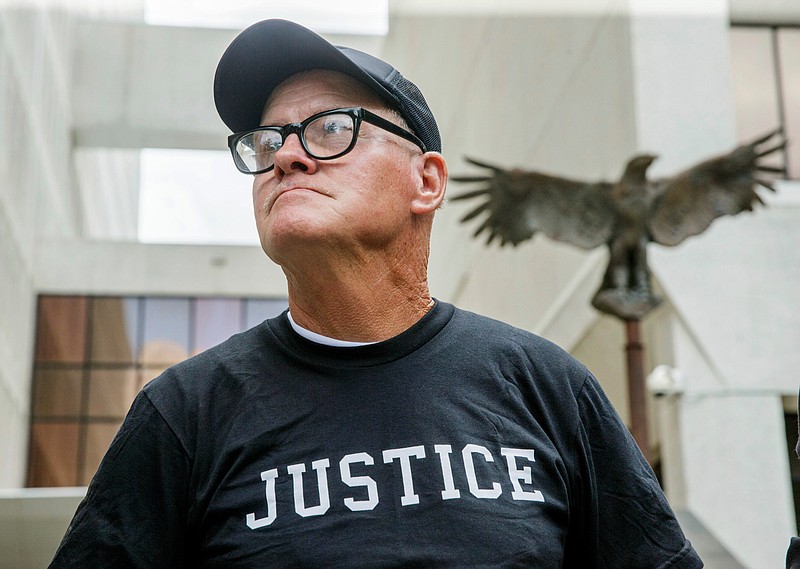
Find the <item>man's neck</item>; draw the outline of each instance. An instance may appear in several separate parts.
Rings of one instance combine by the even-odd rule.
[[[344,272],[326,270],[318,266],[301,274],[284,270],[287,276],[289,295],[289,306],[293,317],[300,326],[322,335],[348,341],[369,342],[380,341],[393,337],[409,328],[427,313],[434,304],[428,289],[424,260],[416,266],[402,263],[391,266],[367,267],[350,267]]]
[[[318,334],[347,341],[364,342],[376,342],[394,337],[412,326],[428,312],[434,303],[429,294],[410,297],[397,291],[385,295],[375,291],[365,291],[366,294],[343,293],[332,288],[322,297],[316,296],[307,301],[304,295],[290,292],[289,305],[294,319],[301,326]]]

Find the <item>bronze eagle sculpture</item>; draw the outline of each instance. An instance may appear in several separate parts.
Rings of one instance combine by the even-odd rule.
[[[552,239],[590,250],[605,243],[611,253],[602,283],[592,300],[592,305],[599,310],[626,320],[639,320],[661,302],[651,290],[646,248],[650,242],[673,247],[689,237],[703,232],[718,217],[752,210],[755,204],[763,202],[756,192],[758,185],[775,192],[773,185],[758,173],[784,173],[784,169],[763,164],[762,158],[784,148],[786,141],[780,129],[741,146],[726,154],[711,158],[670,177],[649,180],[646,173],[656,156],[648,153],[634,156],[627,164],[621,178],[616,182],[585,182],[533,171],[506,169],[468,158],[470,164],[489,170],[488,174],[455,176],[452,181],[482,183],[482,188],[455,196],[452,200],[482,199],[481,203],[461,218],[462,223],[486,214],[473,236],[488,233],[487,246],[497,239],[501,247],[509,244],[515,246],[531,238],[539,230]]]

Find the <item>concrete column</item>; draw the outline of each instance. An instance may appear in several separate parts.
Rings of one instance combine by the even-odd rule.
[[[674,364],[686,377],[686,393],[672,400],[660,419],[661,436],[671,443],[668,454],[681,460],[682,472],[668,469],[672,485],[670,497],[693,513],[743,564],[752,569],[782,566],[789,535],[796,533],[780,397],[793,359],[790,351],[778,351],[787,330],[764,320],[773,303],[792,298],[781,293],[793,263],[770,262],[773,254],[752,245],[764,240],[769,228],[760,224],[762,212],[718,221],[706,233],[670,250],[654,246],[650,264],[677,312],[671,334]],[[731,149],[736,142],[730,75],[727,1],[719,0],[707,2],[630,0],[638,150],[661,154],[650,173],[668,175],[710,156]],[[759,274],[768,265],[774,267],[777,296],[770,300]],[[736,239],[735,235],[749,223],[760,227]],[[797,233],[780,234],[779,242]]]

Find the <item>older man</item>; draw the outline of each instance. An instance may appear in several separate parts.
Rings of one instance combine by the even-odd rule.
[[[237,37],[220,60],[214,91],[220,116],[235,133],[228,140],[237,168],[253,177],[254,208],[262,249],[284,270],[288,285],[290,311],[170,369],[143,389],[106,456],[51,567],[536,567],[696,568],[703,565],[683,535],[649,467],[589,371],[564,352],[539,337],[432,299],[426,282],[429,241],[434,213],[443,200],[447,173],[435,120],[418,89],[386,63],[357,51],[335,47],[308,30],[289,22],[272,20],[255,24]]]

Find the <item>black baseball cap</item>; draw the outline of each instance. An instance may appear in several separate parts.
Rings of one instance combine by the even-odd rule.
[[[441,141],[436,121],[420,90],[391,65],[373,56],[355,49],[335,46],[314,32],[293,22],[277,19],[269,19],[254,24],[243,31],[233,40],[220,59],[214,79],[214,95],[216,107],[223,122],[235,133],[259,127],[265,102],[274,89],[283,81],[296,73],[313,69],[325,69],[345,73],[372,89],[406,120],[409,126],[422,141],[428,151],[441,152]]]

